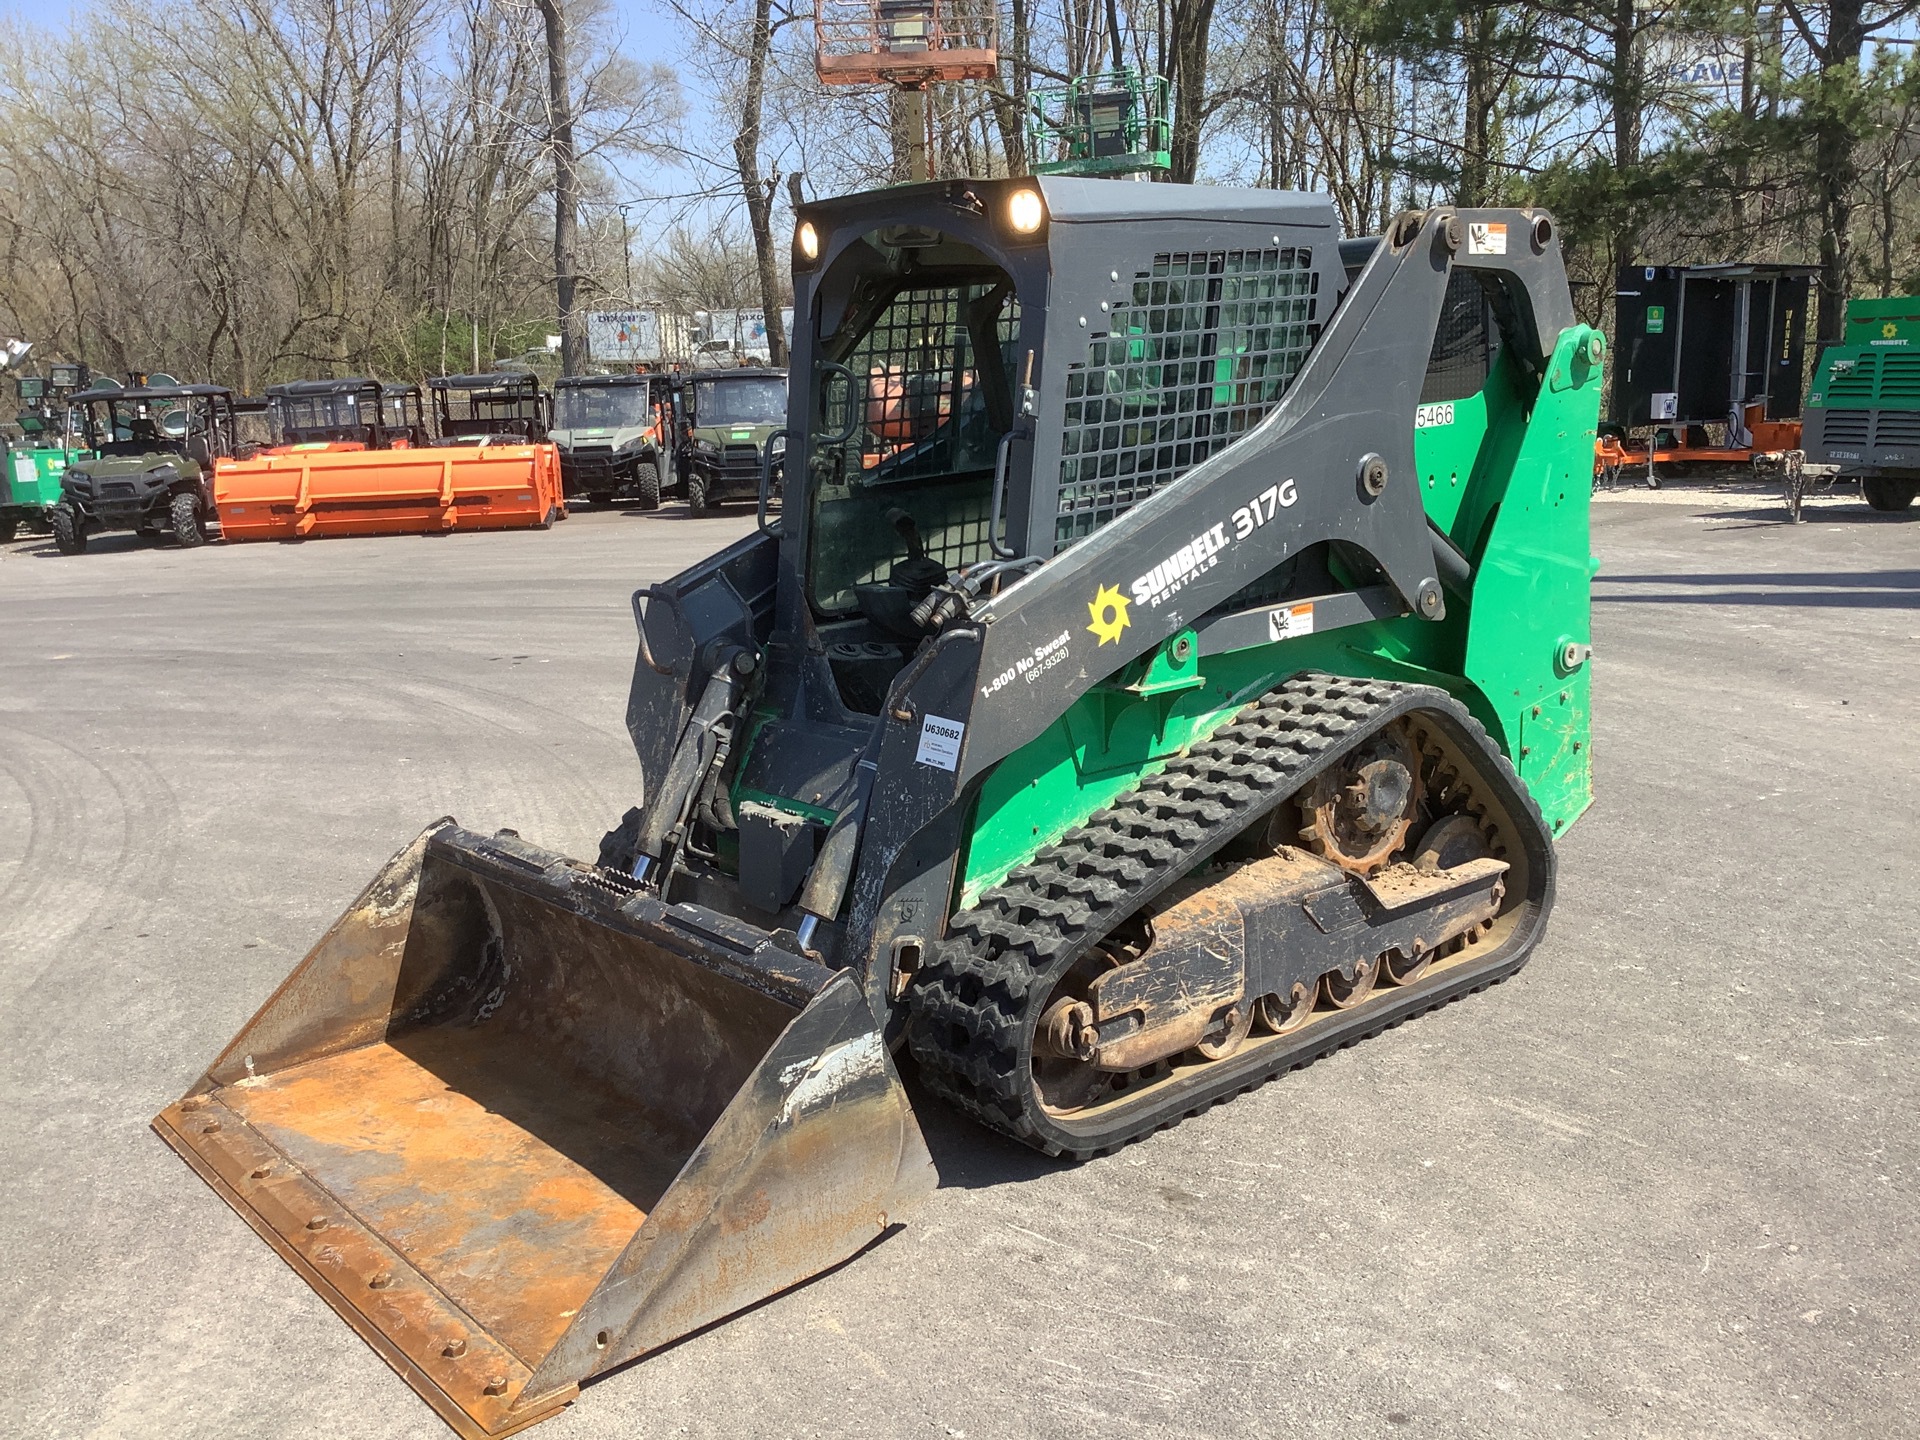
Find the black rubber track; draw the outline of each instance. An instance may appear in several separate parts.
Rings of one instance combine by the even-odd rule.
[[[1405,1019],[1506,978],[1523,964],[1551,909],[1554,860],[1550,834],[1524,785],[1482,728],[1455,699],[1432,687],[1304,674],[1286,681],[1014,872],[953,921],[916,976],[908,1041],[930,1088],[964,1112],[1048,1154],[1086,1158],[1112,1150]],[[1297,1034],[1258,1038],[1232,1057],[1184,1071],[1078,1116],[1050,1114],[1040,1107],[1031,1079],[1031,1047],[1040,1012],[1058,979],[1113,928],[1384,725],[1414,712],[1477,769],[1471,782],[1503,811],[1510,843],[1524,851],[1528,875],[1517,921],[1498,946],[1433,970],[1411,985],[1385,988],[1355,1010],[1318,1017]]]

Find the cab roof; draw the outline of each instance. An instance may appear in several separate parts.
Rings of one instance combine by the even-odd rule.
[[[536,393],[541,389],[538,376],[530,372],[496,372],[489,374],[470,374],[430,377],[427,383],[431,388],[443,390],[503,390]]]
[[[636,386],[654,383],[673,382],[677,377],[657,372],[622,372],[606,375],[582,375],[564,376],[555,380],[553,388],[557,389],[590,386]]]
[[[787,369],[766,366],[754,367],[719,367],[696,370],[684,375],[684,380],[707,381],[730,378],[788,378]]]
[[[372,389],[383,395],[405,394],[417,391],[418,387],[397,382],[387,382],[368,377],[342,377],[344,378],[299,380],[270,385],[265,393],[269,396],[299,398],[359,393]]]
[[[106,400],[133,400],[137,401],[198,398],[222,398],[232,401],[233,393],[228,387],[206,384],[182,384],[184,385],[136,387],[112,389],[89,389],[77,392],[71,398],[76,403],[94,403]]]

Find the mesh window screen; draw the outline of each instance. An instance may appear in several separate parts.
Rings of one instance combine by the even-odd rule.
[[[816,494],[812,577],[815,602],[827,611],[844,611],[853,605],[853,585],[882,581],[907,550],[889,511],[903,508],[913,519],[928,556],[951,569],[989,557],[988,513],[997,448],[1012,419],[1011,373],[1020,312],[1009,282],[996,280],[903,289],[896,293],[840,363],[855,378],[852,398],[828,396],[825,432],[814,443],[815,468],[824,474]],[[848,430],[845,442],[830,442],[826,436]]]
[[[992,466],[1000,430],[988,435],[981,383],[997,383],[1003,392],[1020,311],[1007,286],[982,284],[899,290],[843,362],[863,386],[862,411],[849,444],[858,444],[863,467],[882,483]],[[974,352],[974,334],[997,336],[999,354],[986,357],[984,367]]]
[[[1471,271],[1456,268],[1450,275],[1420,397],[1420,404],[1466,399],[1483,389],[1499,347],[1499,333],[1485,288]]]
[[[1169,253],[1156,256],[1150,271],[1136,275],[1130,300],[1114,306],[1107,332],[1092,336],[1086,361],[1068,367],[1055,549],[1102,527],[1259,423],[1276,405],[1317,338],[1318,277],[1308,248],[1275,249]]]

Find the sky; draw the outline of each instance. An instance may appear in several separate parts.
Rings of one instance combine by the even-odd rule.
[[[635,228],[636,250],[643,248],[642,231],[657,232],[673,220],[691,215],[696,222],[722,223],[725,207],[692,204],[683,197],[697,186],[699,177],[689,168],[656,165],[650,168],[630,166],[616,177],[616,188],[632,201],[654,198],[665,200],[664,207],[630,204],[629,213]],[[608,0],[617,31],[624,32],[623,49],[637,61],[663,60],[670,64],[685,42],[682,22],[665,0]],[[686,113],[684,139],[691,151],[724,157],[731,139],[731,118],[726,97],[715,95],[689,68],[678,67]],[[54,28],[64,24],[88,0],[0,0],[0,15]],[[1898,43],[1911,44],[1920,27],[1920,19],[1910,19],[1888,32]],[[660,37],[673,37],[670,53],[661,54]]]

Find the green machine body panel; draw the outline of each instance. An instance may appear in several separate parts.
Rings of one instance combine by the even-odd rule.
[[[1920,297],[1896,296],[1892,297],[1856,297],[1849,300],[1846,311],[1843,344],[1850,346],[1864,346],[1890,344],[1906,347],[1920,347]]]
[[[0,527],[25,526],[39,530],[46,530],[45,512],[60,499],[61,478],[68,467],[90,457],[92,452],[78,448],[51,446],[28,447],[16,445],[6,452],[4,477],[0,477]]]
[[[1802,441],[1808,463],[1835,466],[1848,476],[1894,483],[1895,495],[1880,495],[1890,509],[1912,503],[1913,487],[1920,484],[1920,296],[1850,300],[1843,343],[1823,349],[1816,363],[1803,426]]]
[[[984,783],[975,810],[959,904],[965,906],[1048,843],[1081,822],[1289,675],[1310,670],[1436,685],[1463,701],[1519,770],[1554,833],[1561,834],[1592,804],[1590,714],[1591,460],[1600,403],[1599,332],[1577,325],[1560,335],[1545,377],[1533,380],[1502,355],[1479,394],[1420,408],[1414,445],[1428,519],[1474,564],[1469,595],[1449,597],[1449,617],[1435,625],[1405,614],[1208,655],[1187,631],[1078,701],[1039,738],[1003,761]],[[1165,682],[1185,662],[1189,673],[1182,684]]]

